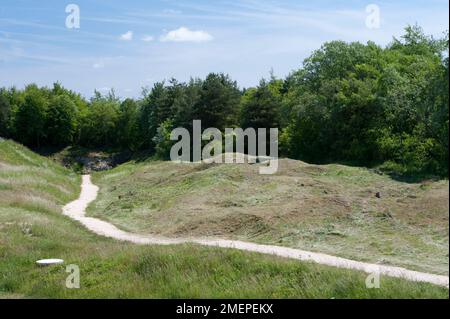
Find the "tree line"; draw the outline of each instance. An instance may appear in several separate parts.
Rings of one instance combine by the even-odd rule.
[[[201,120],[203,128],[214,127],[223,131],[226,127],[280,128],[280,155],[315,163],[340,162],[369,166],[382,164],[384,168],[401,173],[427,173],[448,175],[449,95],[448,31],[443,38],[437,39],[425,35],[419,26],[408,26],[403,36],[383,48],[371,42],[366,43],[334,41],[326,43],[304,60],[302,67],[283,79],[272,77],[261,80],[256,87],[241,89],[228,75],[211,73],[204,79],[192,79],[185,83],[174,79],[157,83],[150,89],[144,89],[141,98],[120,100],[113,91],[103,95],[98,92],[89,100],[57,83],[51,88],[28,85],[22,90],[11,88],[0,88],[0,136],[11,138],[31,147],[78,145],[88,147],[108,147],[133,151],[148,150],[166,158],[172,144],[169,138],[170,131],[176,127],[190,128],[194,119]]]

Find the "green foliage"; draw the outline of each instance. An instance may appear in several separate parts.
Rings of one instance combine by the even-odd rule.
[[[73,142],[77,127],[77,108],[74,102],[67,95],[61,95],[53,98],[50,103],[47,112],[47,129],[46,127],[48,141],[51,145],[62,146],[70,145]]]
[[[11,111],[11,107],[9,99],[7,95],[7,91],[4,88],[0,89],[0,136],[6,137],[10,136],[10,125]]]
[[[304,62],[303,68],[291,74],[285,82],[286,92],[284,96],[282,109],[292,120],[284,126],[281,142],[286,155],[314,162],[344,161],[364,165],[376,165],[388,161],[398,164],[402,172],[407,174],[430,173],[446,176],[448,172],[448,59],[444,51],[448,46],[448,37],[438,40],[425,36],[419,26],[409,26],[401,40],[395,39],[385,50],[370,42],[366,45],[358,43],[346,43],[339,41],[327,43]]]
[[[237,124],[237,114],[239,106],[240,96],[240,92],[235,81],[232,81],[227,75],[210,73],[202,83],[199,95],[200,95],[195,107],[193,114],[194,118],[202,121],[202,126],[207,128],[212,127],[217,128],[222,131],[227,127],[231,127]]]
[[[117,137],[117,131],[116,129],[119,117],[119,101],[114,96],[113,92],[106,98],[99,93],[97,91],[95,96],[91,101],[91,103],[82,121],[81,134],[81,143],[90,146],[109,146],[116,145]]]
[[[166,160],[169,159],[170,152],[171,146],[172,148],[173,143],[170,139],[171,132],[173,128],[173,124],[171,120],[167,120],[160,124],[157,130],[157,134],[153,137],[153,141],[155,144],[156,155],[158,158]]]
[[[237,126],[237,114],[239,106],[240,93],[235,82],[225,75],[211,73],[205,80],[193,79],[188,83],[180,83],[174,79],[170,80],[167,84],[163,82],[156,83],[149,92],[144,92],[144,97],[139,119],[139,125],[142,139],[141,145],[151,148],[158,152],[156,143],[159,143],[161,139],[161,133],[159,129],[163,123],[170,123],[174,127],[183,127],[191,131],[193,120],[202,120],[202,127],[216,127],[223,130],[227,127]],[[168,153],[162,157],[167,157]]]
[[[198,100],[201,80],[191,80],[189,84],[177,82],[174,78],[167,85],[163,82],[156,83],[149,92],[144,92],[144,98],[142,102],[142,106],[138,121],[141,134],[141,146],[154,148],[153,138],[157,135],[158,127],[167,120],[171,120],[174,126],[180,126],[189,129],[194,118],[192,113]]]
[[[371,42],[366,44],[337,41],[327,42],[304,61],[303,66],[283,80],[271,76],[270,80],[261,80],[258,86],[241,91],[228,75],[211,73],[204,79],[191,79],[187,84],[174,80],[156,83],[150,90],[144,90],[142,99],[120,101],[112,90],[106,97],[97,92],[90,102],[56,82],[51,90],[30,85],[23,90],[0,89],[0,135],[13,138],[29,146],[52,145],[65,146],[71,144],[90,147],[114,147],[133,151],[146,150],[167,156],[166,143],[161,135],[170,122],[172,127],[183,127],[191,131],[192,120],[201,120],[203,128],[214,127],[224,131],[226,127],[280,128],[280,155],[317,163],[342,161],[367,166],[380,165],[387,162],[407,174],[437,174],[443,176],[448,175],[449,102],[448,32],[441,40],[426,36],[419,26],[407,26],[404,35],[383,48]]]
[[[24,144],[40,146],[40,142],[45,138],[46,134],[45,130],[46,114],[48,103],[47,95],[35,85],[28,85],[24,92],[24,98],[23,102],[19,104],[17,112],[15,115],[15,131],[18,140]]]
[[[259,86],[255,89],[251,89],[245,92],[242,98],[242,107],[240,119],[242,128],[267,128],[267,129],[279,127],[279,122],[278,118],[281,99],[277,91],[272,90],[271,85],[264,80],[261,80]]]
[[[153,138],[156,134],[160,123],[164,122],[170,115],[171,102],[169,99],[168,92],[164,82],[158,82],[153,87],[149,94],[144,97],[141,115],[140,116],[140,127],[142,132],[143,144],[146,147],[153,146],[151,143]]]
[[[139,116],[139,106],[137,102],[131,99],[127,99],[122,102],[120,106],[117,126],[118,136],[118,142],[121,147],[125,149],[129,149],[133,151],[139,149],[139,139],[140,135],[138,122]]]

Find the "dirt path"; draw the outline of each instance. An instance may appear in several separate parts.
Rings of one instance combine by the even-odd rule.
[[[442,286],[449,287],[449,277],[445,276],[413,271],[398,267],[373,264],[355,261],[324,254],[311,252],[285,247],[257,244],[233,240],[213,239],[191,238],[180,238],[174,239],[155,236],[150,236],[135,234],[123,231],[119,229],[110,223],[98,219],[85,216],[87,206],[96,199],[99,188],[91,183],[90,175],[83,175],[81,193],[79,198],[63,207],[63,213],[73,219],[78,221],[90,230],[99,235],[119,240],[126,241],[138,244],[147,244],[166,245],[188,243],[194,243],[202,245],[236,249],[273,255],[305,261],[309,261],[336,267],[363,271],[367,273],[376,273],[389,276],[402,278],[413,281],[427,282]]]

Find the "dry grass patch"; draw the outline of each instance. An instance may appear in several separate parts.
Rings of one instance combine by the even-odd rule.
[[[417,270],[444,274],[448,274],[448,189],[449,185],[447,180],[416,183],[401,182],[367,169],[340,165],[311,165],[298,161],[283,159],[280,164],[278,173],[270,176],[258,174],[258,165],[240,164],[180,164],[168,162],[129,163],[107,172],[94,174],[94,180],[100,187],[99,199],[88,209],[91,215],[105,219],[128,231],[156,234],[174,237],[208,236],[246,240],[262,243],[281,245],[337,255],[358,260],[397,265]]]
[[[442,287],[382,277],[380,289],[365,289],[365,273],[328,267],[228,249],[216,249],[189,245],[175,246],[142,246],[119,242],[95,235],[61,214],[61,206],[78,197],[80,179],[76,175],[12,142],[0,141],[0,162],[13,166],[25,166],[24,175],[16,175],[22,182],[33,172],[31,183],[15,183],[11,176],[19,171],[14,169],[6,170],[4,164],[0,173],[0,184],[8,187],[0,187],[0,298],[227,298],[448,298],[448,290]],[[67,275],[64,264],[53,267],[37,267],[35,260],[52,257],[63,258],[67,264],[77,264],[81,271],[81,289],[66,289],[65,284]],[[134,166],[126,166],[104,177],[111,182],[110,187],[123,190],[128,181],[124,179],[119,186],[116,179],[125,177],[134,170]],[[263,218],[250,214],[246,216],[235,216],[242,224],[258,224]],[[171,190],[175,195],[181,187],[185,195],[190,191],[183,180],[172,176],[174,182],[179,184]],[[200,190],[208,184],[208,178],[196,183],[195,179],[190,181]],[[127,190],[132,198],[142,190],[135,188]],[[163,189],[171,186],[161,181]],[[191,174],[185,170],[186,178]],[[47,184],[53,187],[42,187]]]

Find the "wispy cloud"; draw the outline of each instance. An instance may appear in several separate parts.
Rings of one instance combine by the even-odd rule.
[[[119,63],[120,63],[124,60],[124,56],[105,56],[101,57],[89,58],[89,60],[92,64],[92,68],[97,69],[102,69],[111,66],[115,66]]]
[[[4,62],[20,61],[49,63],[53,65],[75,65],[78,63],[69,57],[68,58],[53,55],[41,54],[37,54],[29,51],[17,46],[13,45],[8,48],[0,47],[0,59]]]
[[[152,36],[146,35],[142,37],[142,41],[146,42],[150,42],[154,40],[154,37]]]
[[[182,11],[178,10],[170,9],[166,9],[162,11],[164,12],[162,13],[169,15],[178,15],[182,14]]]
[[[99,87],[101,88],[97,88],[96,90],[101,93],[107,93],[112,90],[111,89],[110,87]]]
[[[93,68],[96,69],[104,68],[105,66],[104,62],[102,61],[98,62],[97,62],[93,64]]]
[[[180,27],[179,29],[173,30],[168,32],[164,35],[160,37],[160,41],[165,42],[205,42],[210,41],[214,39],[212,35],[205,31],[200,30],[196,31],[192,31],[185,27]]]
[[[120,36],[120,40],[125,41],[131,41],[133,38],[133,32],[131,31],[129,31],[125,33]]]
[[[53,1],[45,0],[39,3],[39,9],[23,1],[12,1],[4,6],[0,5],[0,74],[9,74],[0,78],[0,86],[21,85],[32,82],[49,85],[57,79],[66,85],[87,95],[92,94],[92,88],[102,88],[106,91],[113,86],[123,96],[138,96],[138,88],[171,77],[186,81],[191,77],[203,77],[209,72],[227,72],[243,87],[255,85],[273,67],[277,76],[284,76],[301,65],[301,61],[326,41],[338,40],[366,42],[370,40],[382,45],[401,35],[405,26],[416,22],[423,26],[426,33],[439,37],[442,31],[448,28],[448,0],[376,1],[381,10],[381,28],[375,30],[365,27],[366,12],[365,7],[370,2],[354,1],[242,0],[199,1],[195,0],[176,1],[170,0],[134,1],[130,4],[119,0],[95,1],[80,0],[83,4],[81,29],[74,30],[65,28],[63,7],[54,6]],[[172,43],[183,44],[183,50],[173,50]]]

